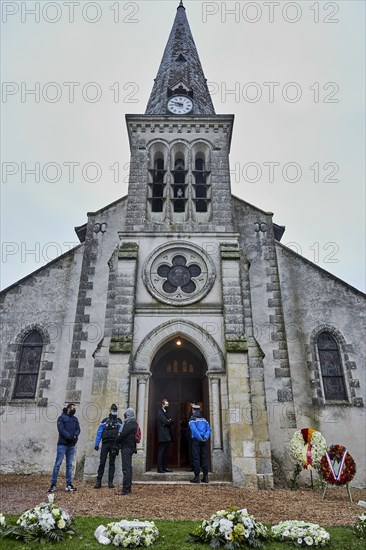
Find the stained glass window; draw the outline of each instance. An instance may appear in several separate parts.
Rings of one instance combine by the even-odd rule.
[[[347,394],[341,360],[337,342],[331,334],[327,332],[324,332],[319,335],[317,343],[322,376],[325,398],[328,401],[336,400],[337,401],[347,400]]]
[[[40,364],[41,360],[43,345],[43,340],[38,331],[31,331],[24,339],[21,345],[19,357],[18,369],[14,393],[14,398],[28,398],[32,399],[35,397]]]

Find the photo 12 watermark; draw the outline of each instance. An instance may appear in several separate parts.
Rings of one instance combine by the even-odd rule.
[[[8,103],[12,105],[16,103],[38,103],[55,104],[62,103],[77,104],[83,102],[93,104],[103,101],[116,103],[135,104],[140,102],[139,96],[140,86],[135,82],[127,82],[123,83],[116,81],[111,84],[102,84],[94,81],[90,82],[65,81],[63,82],[37,82],[39,81],[27,82],[3,81],[1,85],[1,99],[2,103]]]
[[[113,2],[106,1],[92,2],[81,0],[79,1],[52,1],[48,2],[12,1],[5,1],[1,2],[1,21],[5,24],[14,21],[20,22],[23,24],[41,23],[48,24],[66,23],[75,24],[82,22],[93,25],[105,21],[116,23],[129,24],[136,24],[140,22],[139,15],[141,7],[141,2],[117,0]]]
[[[278,23],[297,24],[302,21],[318,24],[336,24],[340,22],[340,6],[338,2],[331,2],[327,1],[317,2],[304,1],[300,2],[256,1],[233,1],[229,2],[207,1],[203,1],[201,10],[203,23],[208,23],[212,21],[218,21],[224,24],[228,23],[247,24],[268,23],[273,24]]]

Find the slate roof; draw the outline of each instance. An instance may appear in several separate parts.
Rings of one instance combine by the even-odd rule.
[[[167,115],[166,105],[168,97],[168,90],[177,84],[182,82],[191,89],[192,97],[194,101],[193,115],[214,115],[215,111],[192,34],[182,1],[177,9],[177,13],[163,56],[150,98],[149,99],[145,114],[150,115]]]

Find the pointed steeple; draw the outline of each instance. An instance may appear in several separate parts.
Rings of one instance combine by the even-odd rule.
[[[154,115],[168,115],[166,105],[169,97],[175,93],[182,93],[190,96],[193,100],[194,104],[192,115],[208,115],[215,114],[214,108],[196,47],[187,18],[185,8],[182,0],[180,0],[175,20],[167,43],[151,95],[149,99],[145,114]]]

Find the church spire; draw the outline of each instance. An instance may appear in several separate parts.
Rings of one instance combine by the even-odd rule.
[[[151,95],[149,99],[145,114],[152,115],[167,115],[167,102],[170,96],[177,94],[189,96],[193,102],[193,111],[189,114],[198,115],[208,115],[215,114],[215,112],[202,67],[188,21],[185,8],[182,0],[180,0],[175,19],[163,56]]]

